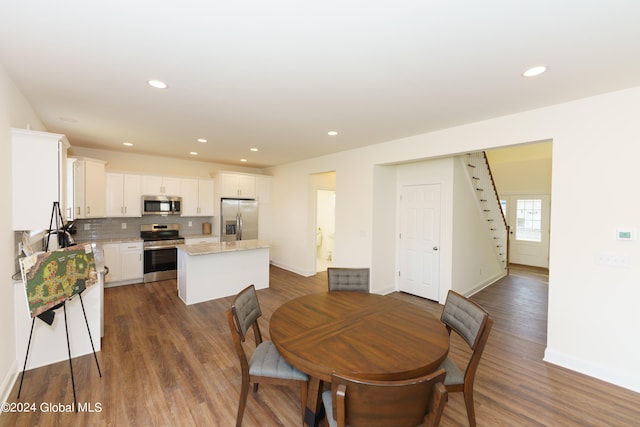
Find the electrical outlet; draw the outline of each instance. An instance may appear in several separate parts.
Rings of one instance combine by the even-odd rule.
[[[121,223],[121,228],[124,229],[122,230],[127,229],[127,223]]]
[[[89,231],[91,230],[90,223],[85,223],[84,225],[84,229],[85,231]]]
[[[188,221],[188,227],[192,227],[192,221]]]

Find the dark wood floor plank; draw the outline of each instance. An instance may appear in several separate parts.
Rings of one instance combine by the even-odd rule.
[[[105,289],[105,336],[98,356],[104,377],[99,377],[92,354],[73,359],[78,402],[102,405],[102,412],[72,414],[64,413],[5,413],[0,416],[0,426],[41,426],[233,426],[235,422],[240,384],[240,372],[224,313],[232,301],[229,297],[186,307],[177,297],[175,280]],[[640,395],[632,392],[542,361],[546,344],[548,278],[544,270],[514,266],[509,276],[471,297],[490,312],[495,322],[479,367],[475,387],[477,424],[483,426],[621,426],[637,425],[640,415]],[[261,385],[257,395],[249,393],[243,426],[299,426],[299,395],[297,389],[281,386]],[[284,302],[299,296],[326,290],[326,272],[307,278],[272,266],[269,289],[259,290],[258,295],[263,312],[260,324],[266,339],[270,315]],[[21,402],[69,404],[73,401],[68,360],[26,372]],[[441,426],[467,426],[463,395],[455,393],[450,395],[442,420]],[[440,315],[443,306],[402,292],[392,296],[426,307],[435,317]],[[462,365],[468,351],[463,341],[454,335],[451,342],[451,357]],[[17,382],[9,398],[15,403],[18,386]]]

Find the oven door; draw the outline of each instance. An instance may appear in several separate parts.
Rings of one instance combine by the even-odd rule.
[[[144,283],[162,280],[173,279],[177,278],[177,250],[175,246],[166,247],[144,248]]]

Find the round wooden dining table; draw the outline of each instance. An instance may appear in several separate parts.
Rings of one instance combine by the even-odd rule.
[[[332,372],[347,374],[369,379],[389,380],[408,379],[435,371],[447,355],[449,348],[449,335],[444,325],[423,306],[391,296],[357,292],[326,292],[307,295],[287,302],[278,308],[271,317],[269,330],[271,339],[280,353],[289,363],[310,376],[308,399],[305,420],[307,426],[316,426],[321,407],[321,394],[324,382],[330,382]]]

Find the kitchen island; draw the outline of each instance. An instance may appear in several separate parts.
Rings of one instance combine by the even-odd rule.
[[[257,240],[244,240],[240,241],[186,245],[178,245],[178,295],[185,304],[189,305],[214,299],[235,295],[248,286],[252,284],[258,289],[268,288],[269,284],[269,245],[265,242]]]

